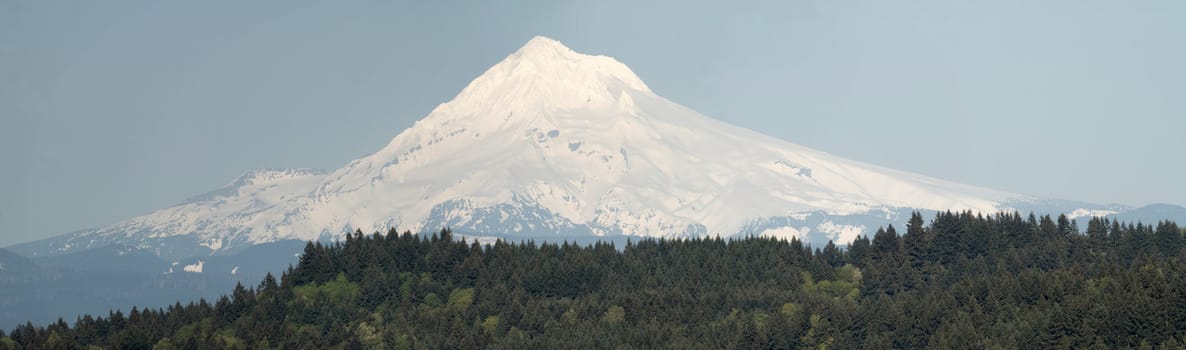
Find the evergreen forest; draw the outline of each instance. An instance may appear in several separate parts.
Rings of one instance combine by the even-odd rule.
[[[1006,213],[991,215],[946,212],[936,214],[928,223],[916,212],[900,231],[892,225],[845,246],[808,247],[801,242],[756,237],[638,240],[623,245],[520,242],[484,244],[456,239],[448,229],[433,235],[357,232],[337,244],[308,243],[298,264],[277,277],[269,275],[256,286],[238,286],[221,298],[158,309],[122,310],[43,325],[27,324],[0,332],[0,349],[278,349],[595,348],[620,349],[648,348],[709,349],[748,348],[803,349],[1183,349],[1186,342],[1186,246],[1182,229],[1170,221],[1149,225],[1092,218],[1083,226],[1067,218]]]

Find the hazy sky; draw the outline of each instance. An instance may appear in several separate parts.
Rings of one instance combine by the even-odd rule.
[[[773,1],[769,3],[597,1],[554,2],[342,1],[307,3],[292,1],[54,1],[0,0],[0,246],[115,223],[223,186],[247,170],[268,167],[306,167],[333,169],[377,149],[535,35],[554,37],[578,52],[609,55],[627,64],[657,93],[713,117],[848,158],[980,186],[1037,196],[1134,205],[1186,202],[1186,1]]]

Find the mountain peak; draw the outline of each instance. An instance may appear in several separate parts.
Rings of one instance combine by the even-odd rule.
[[[488,117],[502,117],[511,114],[519,116],[551,111],[583,109],[615,105],[624,92],[651,94],[650,89],[630,68],[611,57],[578,53],[553,39],[537,36],[475,79],[451,101],[442,105],[432,113],[446,120]]]
[[[548,56],[565,55],[579,55],[569,48],[557,40],[542,36],[536,36],[531,39],[514,54],[521,56],[529,56],[544,55]]]
[[[538,80],[565,83],[572,83],[577,86],[598,87],[614,82],[619,83],[625,88],[642,91],[651,92],[644,82],[626,65],[609,56],[583,54],[574,51],[558,41],[547,37],[537,36],[476,80],[480,80],[503,65],[506,73],[515,74],[530,75]]]

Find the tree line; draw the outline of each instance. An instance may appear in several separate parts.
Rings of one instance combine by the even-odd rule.
[[[612,243],[580,244],[497,241],[489,246],[455,239],[448,229],[433,235],[357,232],[336,244],[308,243],[299,262],[277,278],[269,274],[258,286],[240,286],[212,303],[205,300],[158,309],[134,309],[39,326],[30,323],[0,334],[0,348],[57,349],[112,348],[129,349],[196,349],[275,348],[293,349],[458,348],[844,348],[1039,349],[1083,348],[1183,349],[1186,339],[1186,248],[1183,230],[1170,221],[1149,225],[1091,218],[1083,231],[1069,218],[1005,213],[990,215],[943,212],[926,224],[918,212],[911,216],[901,235],[892,224],[843,248],[831,243],[823,247],[759,237],[639,240],[616,248]]]

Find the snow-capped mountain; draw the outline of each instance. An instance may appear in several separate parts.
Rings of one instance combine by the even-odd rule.
[[[168,208],[99,229],[79,232],[15,247],[29,255],[52,255],[115,243],[151,249],[161,256],[180,257],[236,251],[252,244],[290,239],[333,239],[359,228],[369,233],[390,228],[423,232],[449,227],[462,235],[544,239],[621,236],[677,237],[748,234],[803,238],[819,244],[832,240],[843,242],[888,223],[898,222],[912,210],[970,210],[989,213],[1030,200],[1023,197],[852,161],[717,121],[655,94],[625,65],[610,57],[579,54],[552,39],[537,37],[471,82],[452,100],[439,106],[380,150],[328,173],[306,170],[266,170],[250,172],[224,188]]]

